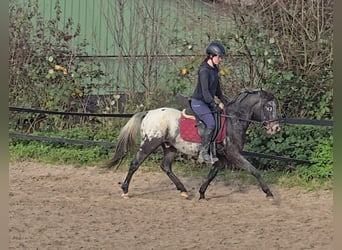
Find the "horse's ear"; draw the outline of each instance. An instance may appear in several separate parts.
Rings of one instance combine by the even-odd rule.
[[[274,98],[275,96],[275,95],[274,91],[269,90],[265,91],[267,90],[264,90],[265,93],[267,93],[267,95]]]
[[[268,92],[265,90],[261,88],[260,89],[261,96],[266,98],[268,96]]]
[[[275,99],[275,92],[271,90],[272,91],[269,91],[265,92],[269,94],[268,95],[269,97],[267,98],[271,99]]]
[[[274,92],[272,91],[268,91],[264,89],[259,89],[261,90],[260,93],[262,93],[262,97],[268,100],[274,99],[275,97]]]

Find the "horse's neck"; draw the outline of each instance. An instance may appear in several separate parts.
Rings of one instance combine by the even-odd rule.
[[[227,109],[228,116],[230,121],[229,122],[227,128],[228,135],[234,144],[238,146],[241,151],[243,147],[245,142],[245,135],[248,128],[252,119],[254,106],[259,102],[260,97],[258,92],[245,92],[235,97],[233,101],[228,104]]]
[[[252,112],[246,112],[240,111],[238,105],[234,106],[236,107],[229,107],[228,112],[228,123],[227,130],[228,136],[231,142],[235,144],[240,150],[242,150],[245,142],[245,138],[246,132],[250,124],[251,116],[252,116]]]
[[[227,107],[228,115],[229,116],[238,119],[241,121],[250,121],[252,117],[253,112],[252,109],[252,105],[249,107],[242,108],[241,109],[242,105],[238,103],[236,103],[231,105]],[[247,126],[248,128],[248,123]]]
[[[242,150],[245,143],[245,138],[246,132],[248,128],[250,123],[248,121],[242,120],[241,120],[237,117],[235,118],[228,118],[227,130],[227,134],[229,138],[230,143],[232,143],[238,147],[240,151],[241,150]]]

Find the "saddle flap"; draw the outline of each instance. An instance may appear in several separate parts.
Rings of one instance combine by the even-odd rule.
[[[182,112],[180,120],[179,128],[181,138],[186,141],[198,143],[201,143],[202,140],[198,130],[199,125],[197,120],[195,116],[189,115],[185,112],[185,108]],[[224,139],[226,135],[226,126],[225,117],[221,115],[221,127],[218,132],[218,134],[215,141],[220,144]]]

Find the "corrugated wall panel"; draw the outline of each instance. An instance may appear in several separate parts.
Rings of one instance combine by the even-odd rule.
[[[70,16],[73,20],[75,25],[80,24],[82,34],[73,42],[75,46],[85,39],[89,44],[87,51],[89,55],[115,56],[101,61],[103,70],[109,74],[103,81],[103,89],[98,91],[102,93],[114,92],[118,90],[127,91],[132,90],[141,91],[165,84],[165,75],[170,68],[180,64],[181,59],[174,59],[171,64],[169,58],[154,59],[149,62],[148,58],[138,56],[147,55],[184,55],[203,54],[209,38],[214,39],[216,35],[229,29],[230,25],[224,12],[215,13],[209,5],[193,0],[179,0],[175,1],[163,0],[146,0],[142,1],[128,0],[59,0],[62,11],[61,25],[65,25]],[[46,21],[55,16],[55,5],[58,0],[38,0],[40,9]],[[90,65],[94,64],[95,59],[89,61]],[[29,0],[21,0],[24,5]],[[187,49],[190,44],[193,49]],[[116,57],[121,55],[129,57]],[[122,8],[122,16],[119,15]]]

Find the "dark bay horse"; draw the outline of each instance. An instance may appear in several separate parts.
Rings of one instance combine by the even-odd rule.
[[[181,138],[179,130],[179,123],[181,116],[181,111],[171,108],[164,107],[134,114],[121,130],[118,139],[114,157],[106,164],[108,168],[115,166],[125,157],[127,152],[135,146],[140,131],[141,140],[139,149],[132,161],[131,161],[128,173],[121,187],[123,191],[122,197],[128,197],[128,190],[131,179],[133,175],[146,158],[157,149],[161,147],[164,155],[161,163],[161,167],[184,197],[188,197],[187,190],[172,170],[172,163],[178,151],[197,158],[200,150],[200,143],[195,143],[186,141]],[[226,136],[222,143],[216,145],[216,151],[218,159],[211,167],[206,180],[199,189],[200,199],[205,198],[205,193],[208,186],[215,177],[219,171],[229,164],[248,171],[257,179],[261,188],[268,198],[273,198],[273,195],[257,169],[241,155],[245,140],[246,131],[251,122],[256,122],[261,124],[269,135],[280,131],[280,127],[277,112],[277,102],[273,94],[264,90],[253,90],[245,91],[237,95],[233,99],[225,108],[227,112],[225,116],[226,124]]]

